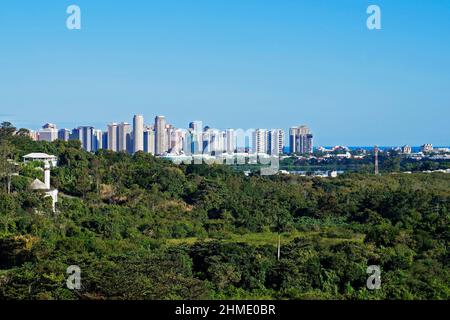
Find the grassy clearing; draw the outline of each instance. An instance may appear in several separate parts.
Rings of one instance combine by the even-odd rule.
[[[278,242],[278,234],[273,232],[262,232],[260,233],[249,233],[241,235],[237,234],[232,234],[224,238],[204,238],[202,239],[194,237],[175,239],[167,239],[166,243],[170,245],[177,245],[184,244],[191,245],[199,241],[208,241],[217,240],[230,243],[243,243],[254,246],[272,245],[276,246]],[[352,234],[351,237],[342,237],[338,235],[329,233],[325,231],[295,231],[293,232],[281,234],[281,244],[286,244],[297,238],[310,239],[315,238],[324,244],[331,245],[343,242],[363,242],[365,236],[361,234]]]

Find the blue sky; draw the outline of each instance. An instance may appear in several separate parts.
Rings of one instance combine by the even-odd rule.
[[[432,143],[436,145],[450,145],[450,4],[447,0],[372,0],[149,0],[71,0],[3,0],[0,5],[0,120],[9,120],[18,126],[37,128],[45,122],[54,122],[60,127],[71,128],[78,125],[94,125],[102,129],[111,121],[132,121],[133,113],[142,113],[149,123],[157,113],[164,115],[176,126],[185,128],[190,120],[203,120],[204,124],[218,128],[286,128],[301,124],[308,124],[315,135],[316,145],[392,145]],[[366,7],[371,4],[380,5],[382,12],[382,31],[369,31],[366,27]],[[82,14],[82,30],[67,30],[66,25],[66,8],[73,3],[80,6]]]

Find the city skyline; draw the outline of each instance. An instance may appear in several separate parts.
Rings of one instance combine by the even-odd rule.
[[[309,124],[293,125],[287,128],[277,128],[273,127],[263,128],[250,128],[252,127],[242,128],[224,127],[220,128],[212,126],[201,120],[191,120],[184,123],[188,125],[174,126],[172,120],[170,123],[174,128],[186,130],[190,129],[192,124],[200,122],[205,127],[206,127],[225,132],[230,129],[235,130],[253,131],[254,130],[267,130],[267,135],[269,135],[271,131],[278,130],[283,130],[285,137],[283,137],[283,146],[291,151],[291,143],[289,140],[291,129],[300,129],[303,127],[310,128]],[[98,123],[95,126],[92,121],[90,125],[84,125],[76,124],[73,126],[61,126],[57,123],[58,131],[64,131],[68,141],[69,133],[73,130],[84,127],[91,127],[95,130],[101,130],[104,134],[108,132],[111,125],[117,126],[116,131],[121,124],[129,125],[131,129],[135,117],[139,116],[145,119],[153,119],[158,116],[148,117],[142,114],[135,114],[128,117],[131,121],[132,124],[126,121],[113,121],[106,123]],[[408,146],[418,148],[424,145],[429,144],[438,147],[450,147],[450,141],[446,144],[437,144],[432,141],[426,141],[424,140],[417,144],[406,141],[405,143],[397,144],[386,144],[374,143],[379,147],[383,148],[400,147]],[[359,145],[346,143],[345,141],[335,144],[323,144],[317,143],[317,137],[321,135],[314,135],[314,148],[319,147],[328,147],[341,146],[370,148],[374,145],[364,144]],[[40,121],[41,124],[36,127],[22,127],[33,132],[39,132],[47,125],[55,125],[54,123],[47,121]],[[150,123],[143,121],[143,144],[142,149],[144,149],[146,144],[145,137]],[[109,149],[117,152],[119,149],[118,144],[116,149],[110,146],[109,140],[105,149]],[[131,145],[129,150],[130,152],[134,150],[134,140],[132,145]],[[59,136],[63,133],[59,132],[54,135],[62,140]],[[152,121],[150,125],[153,129],[154,124]],[[73,122],[62,122],[66,124]],[[129,132],[133,134],[133,129]],[[166,119],[166,116],[160,116]],[[267,141],[270,139],[267,136]]]
[[[183,127],[191,119],[200,119],[215,128],[283,128],[286,132],[293,122],[310,124],[318,134],[317,145],[418,145],[428,142],[438,145],[449,145],[450,129],[446,121],[450,116],[450,77],[449,46],[450,25],[447,2],[397,1],[376,0],[382,11],[382,30],[367,30],[366,23],[368,2],[364,0],[352,1],[243,1],[231,0],[226,2],[206,1],[187,3],[178,1],[142,2],[116,1],[114,5],[84,0],[76,1],[82,10],[82,30],[66,30],[67,3],[44,0],[36,2],[21,0],[3,5],[0,22],[0,36],[2,40],[2,57],[0,61],[0,119],[24,127],[37,129],[45,120],[70,128],[80,125],[100,127],[117,119],[129,119],[130,109],[147,117],[153,114],[164,114],[177,127]]]
[[[59,140],[67,141],[72,140],[79,140],[84,150],[94,152],[101,149],[106,149],[117,152],[124,151],[128,153],[134,153],[140,151],[157,155],[208,154],[233,153],[238,152],[265,153],[270,155],[305,154],[312,154],[314,150],[323,151],[346,148],[361,149],[373,148],[373,146],[354,146],[343,144],[331,146],[314,144],[315,136],[307,125],[291,126],[288,131],[278,128],[225,128],[214,128],[199,120],[189,121],[187,128],[177,128],[167,121],[165,116],[160,115],[154,116],[154,123],[150,124],[141,113],[133,116],[132,125],[125,121],[107,123],[105,129],[100,129],[93,126],[77,126],[71,130],[67,128],[58,128],[56,124],[47,122],[37,130],[30,130],[30,137],[34,140],[52,141]],[[419,145],[408,144],[387,146],[375,145],[375,148],[390,150],[395,149],[407,154],[420,148],[423,152],[441,151],[450,147],[446,145],[437,145],[427,142]]]

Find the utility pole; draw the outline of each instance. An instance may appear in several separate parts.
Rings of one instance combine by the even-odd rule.
[[[11,172],[8,172],[7,181],[7,191],[9,195],[11,192]]]
[[[277,258],[278,262],[280,260],[281,248],[281,235],[282,234],[278,233],[278,239],[277,254]]]
[[[281,253],[281,234],[282,230],[281,223],[280,212],[277,212],[277,227],[276,225],[278,235],[277,252],[277,261],[281,260],[280,259]]]
[[[375,164],[374,162],[375,171],[375,175],[379,175],[379,169],[378,158],[378,154],[379,150],[377,145],[375,145],[374,148]]]

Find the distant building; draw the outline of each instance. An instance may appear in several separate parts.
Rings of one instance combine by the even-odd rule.
[[[102,131],[91,126],[80,126],[80,127],[73,129],[69,137],[69,140],[76,140],[80,141],[82,149],[89,152],[95,152],[104,147],[103,138],[103,133]]]
[[[268,137],[268,153],[272,155],[278,155],[283,154],[283,152],[285,137],[284,130],[280,129],[271,129],[273,130],[269,130]]]
[[[95,152],[101,149],[103,149],[103,134],[102,130],[98,129],[94,129],[93,131],[92,144],[92,151]]]
[[[202,121],[194,121],[189,123],[189,128],[190,150],[188,150],[189,153],[194,154],[202,154],[204,149],[209,143],[209,137],[207,137],[205,141],[205,139],[202,126],[204,126],[203,125]],[[208,129],[204,130],[207,131]]]
[[[253,143],[252,148],[254,153],[268,153],[268,130],[266,129],[256,129],[253,133]]]
[[[225,149],[226,153],[231,154],[235,153],[237,148],[237,142],[236,135],[234,129],[226,129],[225,133],[226,137],[226,147]]]
[[[58,130],[58,140],[63,141],[69,141],[70,135],[70,130],[66,129],[62,129]]]
[[[129,123],[125,122],[121,122],[118,126],[118,133],[117,137],[118,143],[118,151],[121,152],[129,152],[131,147],[130,144],[131,126]]]
[[[332,171],[328,171],[328,177],[334,178],[338,176],[338,172],[334,170]]]
[[[225,141],[226,133],[220,130],[216,129],[209,128],[204,132],[203,133],[203,154],[215,155],[222,154],[225,150]]]
[[[203,124],[202,121],[193,121],[189,123],[189,129],[190,129],[196,132],[200,132],[203,131],[203,126],[202,128]]]
[[[450,148],[441,147],[439,148],[433,148],[433,151],[439,153],[448,153],[450,152]]]
[[[114,151],[118,151],[118,124],[116,123],[110,123],[112,124],[108,124],[107,133],[107,142],[108,150]]]
[[[45,129],[57,129],[56,125],[51,123],[47,123],[43,125],[42,128]]]
[[[135,115],[133,119],[133,153],[140,151],[144,151],[144,117],[141,115]]]
[[[313,153],[313,136],[308,127],[303,125],[296,127],[291,127],[289,133],[290,153],[309,154]]]
[[[102,132],[102,149],[108,149],[108,131],[104,132]]]
[[[94,151],[93,146],[94,128],[91,126],[80,126],[82,127],[78,127],[78,139],[80,140],[82,147],[85,151],[90,152]]]
[[[50,123],[46,123],[39,132],[39,141],[45,141],[50,142],[54,141],[58,139],[58,131],[56,127],[56,125]]]
[[[164,116],[156,116],[155,119],[155,155],[165,155],[163,154],[167,152],[167,140],[166,121]]]
[[[29,137],[34,141],[39,141],[39,133],[38,131],[34,131],[30,130],[29,133]]]
[[[149,153],[153,155],[155,154],[155,133],[152,127],[148,127],[144,129],[143,134],[143,138],[144,152]]]
[[[424,153],[432,152],[433,150],[433,145],[431,144],[425,144],[421,146],[421,151]]]
[[[181,154],[183,151],[185,138],[186,136],[186,130],[180,129],[172,129],[170,133],[170,153],[175,154]]]
[[[165,140],[166,151],[164,151],[168,153],[171,152],[172,144],[172,137],[175,130],[174,126],[166,123],[165,130],[165,134],[166,142]]]
[[[411,146],[407,145],[403,146],[401,150],[403,154],[411,154],[412,150]]]

